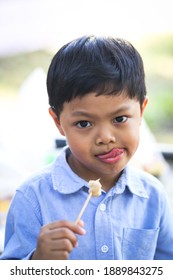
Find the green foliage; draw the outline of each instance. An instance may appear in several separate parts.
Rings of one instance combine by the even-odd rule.
[[[159,130],[162,126],[162,131],[164,131],[168,129],[172,129],[173,132],[173,103],[172,92],[170,91],[165,91],[161,92],[155,93],[149,97],[149,103],[145,113],[145,117],[149,125],[154,131]]]
[[[145,118],[149,126],[154,133],[156,137],[159,141],[167,141],[173,143],[173,34],[167,34],[158,36],[148,40],[143,48],[143,54],[146,76],[146,82],[148,91],[149,103],[145,113]]]

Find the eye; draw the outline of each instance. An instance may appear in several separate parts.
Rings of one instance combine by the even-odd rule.
[[[128,117],[124,116],[119,116],[115,118],[114,121],[116,123],[123,123],[127,121]]]
[[[76,127],[82,128],[86,128],[91,126],[91,123],[88,121],[84,121],[86,120],[82,121],[79,121],[76,125],[78,126]]]

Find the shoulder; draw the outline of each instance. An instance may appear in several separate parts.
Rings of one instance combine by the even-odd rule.
[[[50,192],[54,191],[54,189],[55,181],[59,180],[59,176],[57,174],[64,172],[64,174],[66,170],[65,159],[66,151],[64,150],[58,154],[56,159],[51,164],[47,165],[34,173],[27,178],[23,183],[17,190],[17,191],[21,192],[26,195],[31,194],[32,192],[42,195],[47,193]],[[55,179],[56,176],[56,180]]]
[[[16,190],[18,192],[20,192],[24,194],[25,195],[34,191],[34,192],[38,192],[41,191],[41,188],[49,187],[51,184],[51,174],[52,164],[50,165],[45,167],[37,171],[32,174],[24,181],[23,182]]]
[[[137,190],[142,189],[143,189],[148,197],[152,195],[156,195],[161,196],[165,193],[165,189],[160,180],[152,175],[140,169],[130,166],[128,166],[126,170],[127,178],[128,183],[129,181],[129,186]]]
[[[149,173],[145,171],[142,170],[142,169],[134,167],[129,165],[127,168],[127,172],[130,177],[135,180],[139,180],[141,182],[146,185],[150,184],[155,185],[159,185],[161,187],[162,185],[158,178],[157,178]]]

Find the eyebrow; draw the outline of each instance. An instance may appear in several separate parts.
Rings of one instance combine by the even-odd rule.
[[[123,105],[123,106],[119,108],[115,111],[111,112],[110,115],[120,114],[121,113],[125,111],[127,111],[131,109],[131,106],[127,105]],[[79,111],[81,110],[72,112],[72,116],[77,116],[92,117],[90,116],[95,115],[91,113],[91,114],[87,112],[83,111]]]
[[[83,116],[88,117],[92,115],[88,113],[83,111],[74,111],[73,113],[72,111],[72,116]]]
[[[117,114],[121,113],[125,111],[127,111],[131,109],[131,106],[129,105],[124,105],[119,108],[114,112],[113,113],[113,114]]]

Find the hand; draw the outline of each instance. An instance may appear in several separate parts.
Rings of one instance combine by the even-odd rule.
[[[78,224],[75,224],[69,221],[56,221],[58,222],[54,222],[42,227],[37,241],[37,247],[31,259],[34,260],[64,260],[68,259],[70,253],[73,249],[73,248],[77,247],[77,239],[76,234],[82,235],[85,234],[85,230],[83,228],[83,222],[81,221],[80,220]]]

